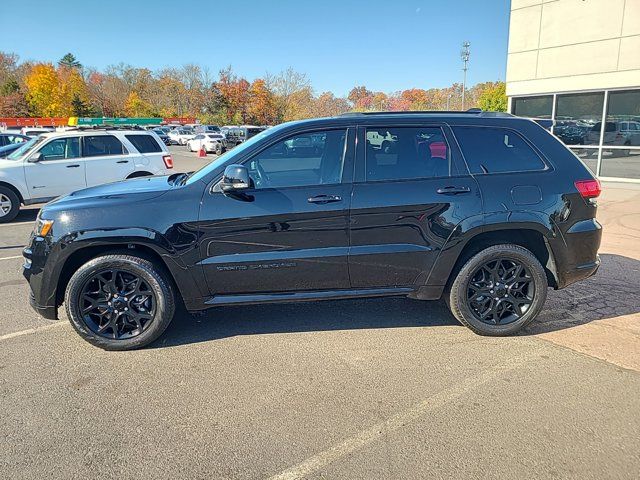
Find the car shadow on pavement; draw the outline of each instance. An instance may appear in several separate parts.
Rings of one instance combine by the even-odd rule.
[[[21,209],[16,217],[12,222],[30,222],[35,220],[40,210],[40,207],[27,207]]]
[[[445,306],[444,302],[436,301],[426,302],[401,298],[373,298],[367,299],[324,301],[282,304],[272,304],[241,306],[217,307],[197,315],[191,315],[182,308],[178,312],[172,323],[165,333],[148,348],[157,348],[203,342],[241,335],[248,335],[340,330],[444,326],[458,325]]]
[[[158,348],[204,342],[234,336],[245,335],[341,330],[414,327],[461,326],[450,313],[443,301],[426,302],[404,298],[373,298],[363,299],[281,304],[217,307],[196,315],[191,315],[182,308],[178,311],[174,320],[164,335],[148,348]],[[531,335],[570,328],[597,320],[616,317],[640,312],[640,296],[637,291],[640,280],[640,261],[619,255],[603,254],[601,268],[594,277],[559,291],[549,290],[547,302],[540,316],[520,334]]]
[[[640,313],[640,260],[613,254],[601,254],[601,266],[595,276],[558,291],[549,290],[546,305],[538,318],[523,331],[523,335],[533,335],[566,329],[596,321]]]

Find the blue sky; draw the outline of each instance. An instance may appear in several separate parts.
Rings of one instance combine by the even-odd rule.
[[[389,92],[409,88],[445,87],[462,78],[459,50],[464,39],[470,41],[472,50],[468,79],[470,85],[483,81],[504,80],[508,34],[509,0],[315,0],[232,0],[220,1],[108,0],[96,1],[58,0],[54,1],[30,0],[26,20],[3,21],[0,50],[17,53],[22,60],[56,61],[69,50],[85,65],[100,69],[120,62],[153,69],[196,62],[213,73],[230,64],[237,73],[251,80],[268,72],[276,73],[290,66],[308,75],[317,93],[328,90],[344,96],[355,85],[365,85],[372,90]]]

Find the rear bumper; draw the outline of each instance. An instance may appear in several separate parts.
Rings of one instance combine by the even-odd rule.
[[[562,288],[590,277],[596,273],[600,265],[600,258],[598,254],[602,235],[602,226],[594,219],[588,219],[576,223],[564,233],[564,245],[554,251],[556,265],[558,288]]]

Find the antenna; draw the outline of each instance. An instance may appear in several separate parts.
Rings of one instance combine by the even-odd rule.
[[[463,76],[462,97],[462,101],[461,110],[465,110],[465,102],[466,80],[466,76],[468,68],[468,64],[470,57],[470,41],[464,41],[462,45],[462,49],[460,53],[463,64]]]

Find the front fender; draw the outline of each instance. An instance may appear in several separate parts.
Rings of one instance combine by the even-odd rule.
[[[174,280],[186,304],[202,299],[206,293],[199,288],[206,283],[201,279],[194,278],[194,272],[198,270],[190,267],[190,259],[197,250],[195,246],[178,249],[161,233],[150,229],[138,227],[129,228],[111,228],[77,231],[65,234],[56,239],[34,238],[31,245],[31,255],[32,264],[29,273],[25,273],[35,295],[38,304],[44,306],[56,306],[60,297],[58,290],[63,273],[67,274],[68,266],[74,264],[73,258],[85,258],[83,253],[105,252],[114,249],[130,248],[134,252],[137,247],[141,251],[148,249],[160,258]]]

